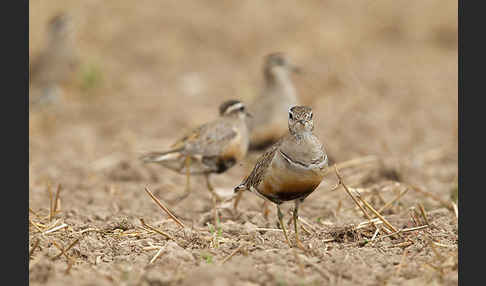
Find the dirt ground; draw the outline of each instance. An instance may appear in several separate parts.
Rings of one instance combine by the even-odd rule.
[[[66,84],[59,103],[30,111],[29,124],[29,275],[30,285],[458,285],[458,248],[457,197],[458,151],[457,1],[287,1],[78,1],[30,1],[30,55],[34,58],[45,45],[46,21],[59,11],[68,11],[75,21],[81,65],[72,81]],[[236,213],[229,203],[220,205],[215,212],[202,178],[193,177],[193,194],[177,205],[169,202],[184,191],[185,177],[158,165],[142,164],[137,158],[148,150],[163,150],[185,131],[216,117],[218,103],[233,98],[248,102],[262,89],[262,56],[275,51],[285,52],[304,72],[293,77],[301,102],[314,109],[315,132],[338,167],[344,183],[354,197],[359,195],[384,217],[369,222],[343,187],[329,191],[337,181],[333,166],[319,188],[300,206],[300,232],[307,251],[288,247],[278,225],[275,206],[271,205],[268,219],[263,216],[262,199],[250,193],[245,193]],[[253,154],[224,174],[212,176],[212,181],[222,196],[230,197],[233,189],[248,173],[258,154]],[[144,191],[146,186],[184,223],[184,229],[170,219]],[[291,218],[291,203],[283,206],[291,240],[295,238]],[[393,236],[388,228],[405,231]]]

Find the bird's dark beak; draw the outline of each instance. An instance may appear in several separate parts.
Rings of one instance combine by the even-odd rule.
[[[252,117],[251,113],[250,113],[246,111],[245,112],[246,116],[251,117],[249,118],[253,118],[253,115]]]

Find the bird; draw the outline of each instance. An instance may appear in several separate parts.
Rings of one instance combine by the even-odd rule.
[[[177,202],[186,198],[191,191],[190,184],[190,175],[204,175],[207,187],[211,194],[214,202],[222,200],[216,192],[210,182],[209,178],[210,174],[220,174],[225,172],[246,156],[249,145],[249,133],[246,121],[246,118],[251,115],[247,112],[246,107],[241,101],[232,99],[221,103],[219,107],[219,118],[195,128],[186,134],[172,145],[168,151],[158,152],[150,152],[141,156],[140,159],[144,162],[149,162],[158,163],[167,168],[186,175],[186,191],[180,198],[176,199]]]
[[[299,238],[297,225],[299,204],[319,186],[328,170],[328,158],[323,145],[313,133],[314,126],[312,108],[305,106],[294,106],[289,109],[288,116],[288,133],[268,149],[264,154],[260,156],[251,172],[234,190],[236,201],[244,190],[249,191],[271,202],[276,204],[278,219],[286,240],[290,247],[292,247],[288,238],[283,221],[283,215],[279,206],[285,201],[294,201],[293,220],[295,229],[296,243],[299,248],[305,249]]]
[[[285,54],[281,52],[276,52],[265,55],[264,59],[263,71],[264,81],[264,88],[253,100],[248,106],[249,111],[254,117],[248,119],[248,123],[250,132],[250,151],[263,150],[270,146],[286,133],[287,129],[287,121],[286,114],[290,107],[298,105],[299,101],[297,97],[297,93],[291,78],[291,73],[301,73],[301,69],[290,62]]]
[[[60,12],[52,17],[47,24],[47,45],[31,62],[29,67],[30,85],[33,89],[29,102],[33,105],[56,102],[61,92],[60,85],[71,78],[79,65],[79,59],[75,44],[75,37],[73,19],[67,12]]]

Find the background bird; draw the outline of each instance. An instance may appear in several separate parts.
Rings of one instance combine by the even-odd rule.
[[[172,145],[170,150],[162,152],[151,152],[141,157],[141,161],[159,163],[165,167],[187,176],[186,189],[186,193],[177,200],[179,201],[187,197],[190,192],[190,175],[195,174],[204,175],[208,189],[216,200],[221,201],[221,199],[216,193],[209,180],[209,175],[213,173],[221,174],[229,169],[246,156],[249,144],[249,137],[247,125],[245,119],[249,116],[242,102],[235,100],[230,100],[221,104],[219,108],[220,113],[220,117],[213,121],[200,126],[194,129]]]
[[[270,146],[283,136],[287,131],[287,115],[289,108],[299,104],[296,90],[292,82],[291,73],[300,73],[300,69],[291,63],[283,53],[278,52],[269,54],[265,56],[263,68],[264,82],[264,87],[260,94],[252,101],[248,108],[253,117],[248,119],[250,134],[250,150],[261,150]]]
[[[70,79],[73,75],[79,64],[78,56],[75,45],[75,33],[73,20],[71,16],[64,12],[61,12],[50,19],[47,26],[47,44],[37,57],[32,60],[30,66],[30,82],[31,90],[29,103],[33,105],[52,102],[56,102],[59,98],[61,91],[60,85]]]

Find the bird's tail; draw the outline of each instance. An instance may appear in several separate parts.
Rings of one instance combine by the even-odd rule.
[[[145,163],[154,162],[160,162],[168,160],[173,158],[172,154],[177,153],[183,150],[183,148],[179,148],[171,150],[162,152],[152,152],[145,154],[138,158],[143,162]]]

